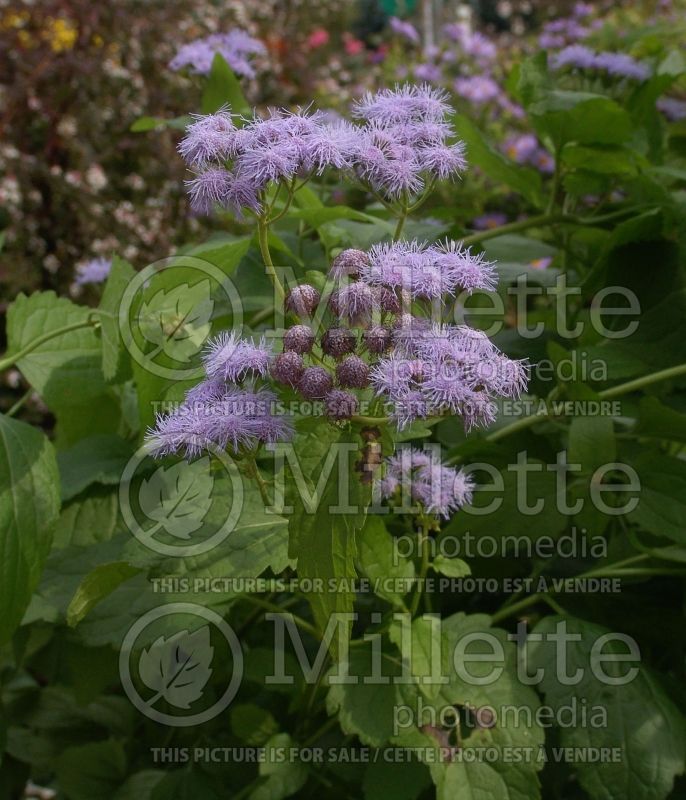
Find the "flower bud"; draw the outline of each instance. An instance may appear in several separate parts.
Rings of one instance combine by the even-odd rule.
[[[321,340],[322,349],[325,354],[337,357],[353,352],[356,345],[356,338],[353,332],[346,328],[331,328],[324,333]]]
[[[290,351],[286,351],[275,358],[272,363],[270,370],[272,376],[277,382],[295,387],[298,383],[303,374],[304,368],[302,357],[296,352]]]
[[[331,265],[329,272],[330,276],[334,278],[349,277],[357,277],[361,269],[369,264],[369,259],[366,253],[362,251],[354,249],[348,249],[341,252],[334,260]]]
[[[383,326],[374,326],[363,332],[363,340],[370,353],[381,354],[390,347],[392,336],[390,329]]]
[[[333,420],[343,420],[351,418],[357,411],[359,406],[357,398],[350,393],[339,389],[334,389],[327,394],[324,401],[326,415]]]
[[[304,325],[295,325],[285,331],[283,342],[284,350],[291,351],[302,354],[310,352],[314,343],[315,336],[312,330],[308,327]]]
[[[302,318],[311,315],[319,303],[321,298],[319,291],[314,287],[308,284],[302,284],[290,290],[286,298],[285,305],[287,310],[291,311]]]
[[[346,358],[337,366],[336,371],[337,378],[341,386],[355,388],[366,388],[369,384],[369,368],[367,364],[357,356],[351,355]]]
[[[332,377],[328,371],[321,367],[314,366],[306,368],[303,373],[298,384],[299,391],[308,399],[312,400],[323,399],[333,386],[333,381]]]

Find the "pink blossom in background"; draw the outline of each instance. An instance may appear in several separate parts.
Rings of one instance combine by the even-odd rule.
[[[544,270],[548,268],[552,262],[552,257],[543,257],[543,258],[532,260],[529,265],[534,269],[540,270]]]
[[[311,33],[307,39],[307,44],[310,49],[317,49],[327,44],[330,38],[328,31],[322,28],[318,28]]]
[[[349,55],[359,55],[364,49],[364,43],[360,40],[353,37],[349,35],[344,35],[344,46],[345,52]]]

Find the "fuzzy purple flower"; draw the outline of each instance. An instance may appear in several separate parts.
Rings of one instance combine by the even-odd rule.
[[[235,155],[236,145],[235,133],[236,129],[231,113],[226,109],[213,114],[207,115],[194,115],[196,121],[186,127],[186,134],[177,148],[188,165],[192,167],[203,167],[213,161],[223,161]]]
[[[457,94],[468,101],[476,105],[481,105],[492,101],[498,98],[501,94],[501,90],[499,86],[492,78],[482,75],[457,78],[454,84],[454,89]]]
[[[237,453],[241,447],[249,448],[258,442],[272,442],[286,440],[292,436],[293,428],[290,418],[272,415],[272,409],[276,401],[275,395],[267,390],[249,391],[228,389],[220,399],[209,400],[204,403],[186,401],[171,413],[158,415],[155,426],[148,431],[146,441],[150,454],[160,456],[183,451],[188,459],[196,458],[205,450],[230,449]]]
[[[336,420],[342,420],[349,419],[357,413],[359,405],[356,397],[350,393],[339,389],[333,389],[324,396],[324,406],[326,415],[330,418]]]
[[[219,54],[224,58],[235,73],[241,77],[254,78],[256,73],[251,59],[258,55],[263,55],[267,52],[264,44],[240,29],[235,29],[225,34],[219,33],[195,40],[181,47],[169,65],[172,70],[177,71],[188,67],[191,72],[206,75],[210,72],[215,54]]]
[[[411,23],[394,16],[391,16],[388,21],[391,31],[396,34],[402,37],[413,44],[419,44],[420,40],[420,36],[418,31]]]
[[[447,518],[462,506],[471,502],[474,489],[474,484],[471,478],[461,470],[457,470],[442,463],[434,445],[428,451],[406,446],[401,448],[385,461],[385,475],[378,483],[381,497],[391,499],[399,492],[422,504],[426,512]]]
[[[262,376],[268,374],[270,362],[273,356],[273,350],[264,337],[256,344],[249,340],[241,338],[234,332],[223,332],[208,344],[202,360],[209,378],[220,377],[227,381],[236,382],[249,375]]]
[[[363,324],[369,321],[375,306],[375,296],[371,287],[362,282],[353,282],[334,291],[331,295],[329,301],[332,312],[340,319],[344,319],[352,324]]]
[[[361,269],[369,263],[369,258],[364,251],[353,249],[346,249],[337,256],[332,263],[329,272],[330,277],[334,279],[339,279],[345,277],[350,277],[354,278],[358,276]]]
[[[113,261],[110,259],[99,257],[81,263],[76,266],[75,280],[76,286],[83,286],[89,284],[97,284],[105,282],[111,270]]]

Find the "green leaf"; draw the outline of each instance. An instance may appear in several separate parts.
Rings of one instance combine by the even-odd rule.
[[[125,351],[121,338],[119,326],[119,313],[122,297],[126,288],[135,275],[135,271],[129,263],[115,256],[103,293],[99,306],[101,327],[102,345],[102,369],[105,380],[112,381],[126,377],[125,361]]]
[[[533,632],[544,637],[543,641],[529,641],[529,670],[544,669],[541,686],[547,704],[556,710],[583,702],[591,714],[594,707],[605,709],[608,724],[582,724],[577,710],[575,725],[566,723],[558,729],[561,745],[567,747],[622,748],[622,759],[603,763],[580,760],[573,766],[580,784],[593,800],[663,800],[670,794],[675,776],[684,773],[686,746],[686,720],[646,666],[640,666],[639,658],[628,662],[605,660],[599,665],[608,677],[613,679],[625,677],[631,667],[638,667],[638,672],[631,681],[616,686],[592,671],[592,649],[601,637],[612,633],[607,629],[575,618],[545,617]],[[568,662],[559,666],[560,648],[549,636],[557,632],[560,623],[566,623],[566,644],[563,657]],[[606,660],[613,654],[626,656],[628,652],[626,643],[609,640],[601,650]],[[566,675],[573,675],[580,669],[580,681],[568,686],[559,680],[560,669],[564,669]]]
[[[293,473],[293,465],[289,465],[287,495],[294,510],[289,519],[289,556],[298,560],[298,577],[325,581],[322,590],[311,592],[308,596],[317,625],[324,631],[333,613],[352,613],[355,596],[351,585],[355,577],[356,540],[355,535],[364,523],[367,507],[371,499],[371,483],[363,484],[355,466],[362,443],[358,435],[346,436],[328,426],[324,432],[301,434],[296,438],[295,453],[307,455],[300,463],[302,476]],[[341,489],[354,510],[343,513],[339,510]],[[307,508],[301,489],[313,495],[314,507]],[[337,637],[333,638],[331,645],[334,655],[338,658]],[[330,580],[346,583],[338,590],[328,584]],[[347,459],[347,471],[341,470]]]
[[[68,748],[58,757],[56,768],[57,780],[61,790],[71,800],[110,800],[118,786],[123,782],[126,776],[126,757],[123,745],[119,742],[111,739],[106,741],[95,742]]]
[[[193,285],[181,284],[168,291],[160,289],[148,300],[143,301],[139,314],[140,328],[146,340],[156,345],[155,352],[161,352],[182,363],[188,363],[197,353],[199,348],[207,338],[211,327],[210,320],[215,306],[211,296],[210,280],[201,280]]]
[[[140,507],[148,519],[155,520],[167,533],[176,538],[189,539],[191,534],[200,528],[212,502],[211,498],[214,482],[210,467],[211,461],[208,455],[191,463],[182,461],[167,467],[160,465],[149,478],[143,480],[139,493]]]
[[[405,608],[403,597],[411,588],[415,573],[414,563],[398,553],[393,543],[393,537],[387,530],[380,516],[376,515],[369,515],[357,538],[358,542],[360,572],[374,584],[374,591],[381,597],[397,607]],[[406,588],[404,592],[396,590],[396,581]]]
[[[226,61],[220,54],[216,53],[213,60],[209,76],[203,93],[201,106],[203,115],[217,112],[223,107],[228,105],[232,113],[242,115],[250,114],[251,109],[244,96],[238,80]]]
[[[54,546],[59,549],[70,545],[81,546],[93,544],[99,541],[109,541],[117,529],[119,508],[117,493],[112,491],[99,488],[92,488],[88,495],[70,502],[64,506],[56,525],[54,536]]]
[[[431,782],[429,773],[424,765],[415,761],[386,761],[382,758],[372,762],[365,772],[362,784],[364,795],[364,800],[387,800],[391,796],[395,800],[414,800],[418,797],[427,789]]]
[[[287,753],[295,746],[292,738],[287,733],[280,733],[272,737],[266,744],[264,749],[265,759],[259,764],[259,775],[267,779],[249,795],[250,800],[280,800],[295,795],[307,782],[308,773],[304,764],[297,759],[283,758],[283,753]]]
[[[192,118],[186,115],[174,118],[165,118],[149,116],[143,116],[134,121],[129,130],[135,132],[161,131],[166,129],[183,130],[192,122]]]
[[[592,475],[598,467],[615,461],[616,453],[616,443],[612,418],[608,416],[577,416],[572,419],[569,431],[568,458],[570,464],[581,464],[582,473]]]
[[[575,142],[579,144],[621,144],[631,137],[633,127],[631,118],[627,111],[614,101],[606,97],[589,93],[560,90],[545,93],[530,109],[535,125],[540,133],[551,138],[556,147],[560,148],[568,142]]]
[[[93,327],[85,327],[49,339],[17,362],[17,366],[51,409],[55,410],[71,403],[82,403],[104,393],[106,389],[101,365],[102,357],[102,345]],[[65,298],[58,298],[52,291],[34,293],[30,297],[20,294],[7,312],[7,333],[10,353],[18,351],[46,333],[68,326],[87,322],[92,312],[89,308],[77,305]]]
[[[621,175],[637,174],[639,162],[643,166],[649,166],[649,162],[640,158],[638,154],[626,147],[608,146],[597,145],[593,147],[585,145],[569,144],[562,149],[562,160],[566,165],[574,168],[602,174]]]
[[[468,564],[461,559],[448,557],[439,554],[432,562],[432,566],[435,571],[446,576],[454,578],[460,578],[468,576],[472,573]]]
[[[57,457],[60,472],[62,496],[63,501],[70,500],[92,484],[115,485],[119,483],[124,469],[133,454],[132,445],[120,437],[111,435],[99,435],[83,439],[70,449],[58,452]]]
[[[646,530],[658,536],[665,536],[680,544],[686,544],[686,463],[681,459],[659,454],[645,453],[631,463],[638,473],[641,488],[636,508],[627,515],[629,519],[637,523]]]
[[[367,642],[350,649],[347,666],[348,674],[357,680],[347,683],[330,683],[326,702],[329,715],[338,714],[340,726],[344,733],[357,735],[362,743],[374,747],[380,747],[390,741],[394,732],[393,724],[395,708],[401,700],[394,678],[400,675],[401,663],[396,651],[390,652],[386,649],[382,661],[381,671],[384,678],[391,678],[386,683],[376,679],[370,682],[369,675],[378,674],[379,670],[374,671],[374,659],[371,642]]]
[[[2,611],[0,618],[0,644],[5,643],[19,624],[33,592],[37,585],[51,545],[53,529],[59,513],[59,473],[53,448],[42,431],[0,414],[0,607]]]
[[[465,142],[467,146],[467,153],[470,164],[477,166],[491,179],[504,184],[519,193],[536,206],[540,206],[542,202],[542,186],[540,174],[535,169],[522,166],[510,161],[487,142],[483,135],[467,117],[460,115],[455,115],[452,120],[458,134]]]
[[[219,797],[209,777],[197,770],[187,770],[183,769],[167,773],[153,791],[150,800],[199,800],[219,800]]]
[[[192,632],[185,630],[166,638],[162,635],[141,652],[138,668],[142,682],[173,707],[187,710],[191,704],[200,698],[213,670],[210,665],[214,654],[214,648],[211,644],[209,625],[205,625]],[[150,706],[155,701],[149,701]]]
[[[636,434],[655,438],[675,441],[686,442],[686,414],[680,412],[663,403],[656,397],[643,397],[639,405],[639,421],[635,430]]]
[[[558,508],[557,495],[558,490],[556,475],[539,461],[531,460],[521,465],[522,472],[526,467],[526,498],[518,488],[517,483],[518,472],[509,469],[501,473],[503,490],[475,491],[473,503],[454,516],[443,532],[459,535],[470,530],[473,536],[520,536],[534,539],[540,536],[554,536],[562,531],[566,524],[566,518]],[[496,503],[490,511],[483,512],[492,503]],[[472,510],[481,511],[475,515]]]
[[[71,627],[76,626],[96,604],[113,591],[123,582],[137,574],[139,570],[125,562],[112,562],[99,565],[83,579],[69,605],[66,612],[67,624]]]
[[[265,709],[253,704],[242,704],[231,707],[230,715],[232,731],[237,738],[249,745],[255,746],[262,745],[272,736],[278,732],[278,724],[270,712]]]
[[[112,800],[152,800],[153,792],[156,787],[160,785],[166,774],[161,770],[147,769],[149,770],[142,770],[131,775],[127,779],[119,788],[113,796]],[[168,794],[165,800],[169,800]]]

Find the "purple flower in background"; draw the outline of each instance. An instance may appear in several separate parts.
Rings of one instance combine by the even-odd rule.
[[[273,350],[263,337],[258,344],[238,336],[234,331],[222,333],[208,344],[203,360],[207,375],[211,378],[220,377],[226,380],[234,382],[238,381],[250,374],[264,376],[268,373],[270,362],[273,356]]]
[[[565,48],[551,58],[551,67],[556,70],[567,68],[573,68],[585,70],[596,70],[605,72],[615,77],[626,78],[639,81],[647,80],[651,74],[648,66],[637,61],[628,54],[607,52],[597,53],[589,48],[582,45],[572,45]]]
[[[488,212],[477,217],[472,220],[472,227],[476,230],[487,230],[496,228],[504,225],[507,221],[507,216],[501,212]]]
[[[565,48],[551,57],[551,69],[558,70],[567,67],[583,69],[591,69],[595,67],[596,61],[596,55],[594,51],[583,45],[572,45]]]
[[[256,73],[252,63],[253,56],[266,55],[266,48],[262,42],[252,37],[244,31],[239,29],[235,29],[227,33],[216,33],[189,43],[181,47],[169,65],[172,70],[177,71],[188,67],[194,73],[208,75],[211,69],[214,57],[217,53],[222,56],[237,75],[248,78],[254,78]]]
[[[639,81],[644,81],[648,79],[651,73],[649,68],[644,64],[637,61],[629,55],[624,53],[618,53],[604,52],[598,54],[595,59],[594,67],[616,77],[623,77]]]
[[[543,257],[541,258],[532,260],[529,265],[534,269],[539,270],[545,270],[551,265],[552,261],[552,257]]]
[[[442,463],[440,459],[440,446],[424,450],[404,445],[385,461],[385,476],[377,483],[381,497],[390,499],[399,492],[422,504],[427,512],[447,518],[460,507],[471,502],[474,489],[474,484],[471,478],[461,470],[457,470]]]
[[[97,284],[105,282],[112,268],[112,259],[97,257],[81,263],[76,266],[75,282],[77,286],[83,286],[89,284]]]
[[[663,97],[658,99],[656,104],[658,109],[671,121],[678,121],[686,118],[686,101],[675,98]]]
[[[432,83],[439,83],[442,78],[442,72],[439,66],[432,63],[427,62],[418,64],[414,68],[414,75],[416,79]]]
[[[594,11],[592,4],[584,2],[577,2],[573,7],[572,13],[575,17],[582,18],[592,15]]]
[[[530,158],[534,154],[538,147],[538,141],[535,135],[531,134],[520,134],[509,137],[503,144],[503,150],[508,157],[520,164],[528,163]]]
[[[490,77],[475,75],[476,76],[462,77],[455,80],[454,87],[456,93],[473,104],[480,105],[493,101],[500,96],[501,90],[497,83]]]
[[[418,44],[420,41],[420,35],[416,28],[409,22],[402,20],[397,17],[393,16],[388,19],[390,30],[414,44]]]

